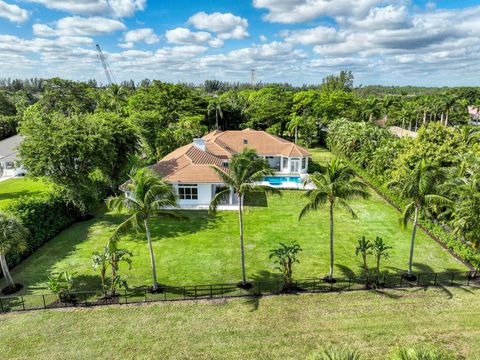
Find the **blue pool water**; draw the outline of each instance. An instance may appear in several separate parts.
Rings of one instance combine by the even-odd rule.
[[[281,185],[286,182],[302,183],[301,177],[299,176],[267,176],[269,177],[264,177],[264,179],[262,180],[269,182],[271,186],[272,185]]]

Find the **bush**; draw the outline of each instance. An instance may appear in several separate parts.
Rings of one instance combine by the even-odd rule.
[[[59,233],[68,227],[80,218],[80,210],[70,202],[59,196],[54,194],[48,194],[41,197],[23,197],[9,204],[6,210],[20,219],[25,227],[29,230],[30,235],[27,239],[27,247],[25,251],[20,254],[16,253],[10,254],[7,258],[8,265],[12,267],[16,265]]]
[[[16,134],[17,132],[17,128],[18,124],[16,118],[12,116],[1,116],[0,114],[0,140],[10,137]]]

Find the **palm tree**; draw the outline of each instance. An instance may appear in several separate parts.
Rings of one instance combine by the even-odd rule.
[[[294,132],[294,143],[297,144],[298,140],[298,129],[303,125],[304,119],[303,117],[295,114],[292,114],[291,119],[288,124],[287,128],[290,132]]]
[[[457,105],[457,98],[448,95],[444,95],[442,99],[443,106],[445,113],[445,121],[444,125],[447,126],[448,126],[449,114]]]
[[[408,271],[406,279],[416,279],[412,273],[413,256],[414,250],[416,231],[418,223],[419,213],[424,207],[432,205],[446,205],[450,203],[450,200],[436,193],[437,187],[445,178],[445,173],[434,166],[422,160],[413,170],[405,167],[403,171],[404,176],[399,180],[390,181],[388,187],[398,190],[402,197],[411,200],[405,207],[402,214],[401,221],[405,228],[411,216],[413,215],[413,225],[409,258]]]
[[[230,196],[232,190],[238,201],[239,229],[239,235],[241,255],[242,280],[241,287],[248,287],[246,279],[245,265],[244,242],[243,213],[243,207],[245,195],[255,192],[281,194],[278,190],[268,186],[260,186],[256,184],[266,176],[274,174],[274,172],[263,159],[257,157],[255,150],[246,148],[241,152],[234,155],[231,160],[228,171],[212,166],[212,168],[222,180],[226,187],[217,193],[211,201],[210,208],[212,211],[216,211],[217,207]]]
[[[327,203],[329,207],[330,225],[330,268],[328,277],[324,280],[334,282],[333,274],[334,260],[334,210],[335,206],[340,206],[349,212],[353,218],[358,217],[347,202],[356,198],[368,198],[369,194],[367,190],[367,186],[356,178],[353,170],[341,160],[333,159],[326,166],[321,173],[315,173],[311,175],[309,181],[316,189],[306,191],[305,197],[309,200],[299,215],[299,220],[303,218],[307,213],[317,210]]]
[[[19,219],[15,217],[0,213],[0,263],[3,274],[11,291],[15,291],[16,287],[15,283],[10,273],[6,259],[7,254],[12,251],[22,251],[26,249],[26,238],[28,235],[28,231]]]
[[[121,196],[111,197],[107,199],[107,206],[109,210],[118,213],[126,213],[130,216],[117,227],[112,236],[113,239],[119,238],[128,231],[132,230],[137,231],[145,231],[148,243],[152,270],[153,284],[152,291],[157,291],[158,287],[154,255],[151,238],[150,221],[154,218],[162,218],[185,219],[185,217],[177,212],[170,209],[177,207],[177,197],[171,185],[162,179],[159,175],[148,168],[143,168],[138,170],[132,170],[129,175],[129,179],[124,188],[125,192]]]
[[[127,94],[125,88],[116,84],[111,84],[107,89],[105,93],[106,97],[107,107],[115,111],[119,114],[123,105],[127,103]]]
[[[213,99],[209,102],[207,109],[207,114],[210,115],[212,111],[215,111],[215,117],[216,125],[215,129],[219,131],[219,115],[222,120],[223,118],[223,105],[221,99],[217,96],[219,95],[215,95]]]

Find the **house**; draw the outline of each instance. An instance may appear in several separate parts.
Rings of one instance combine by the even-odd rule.
[[[222,180],[211,166],[228,171],[228,164],[231,157],[246,147],[255,149],[258,156],[266,160],[272,169],[276,170],[276,176],[265,178],[261,184],[275,186],[281,188],[302,188],[303,179],[307,173],[310,154],[307,150],[289,141],[262,131],[249,129],[230,131],[214,131],[170,153],[157,163],[152,166],[153,170],[159,173],[162,177],[173,185],[177,192],[179,205],[183,208],[200,209],[207,208],[215,194],[224,187]],[[232,192],[230,198],[223,206],[226,210],[237,202]]]
[[[476,106],[469,106],[467,107],[470,118],[471,118],[470,125],[480,125],[480,108]]]
[[[20,135],[15,135],[0,141],[0,177],[9,177],[23,175],[27,172],[19,164],[19,158],[17,149],[24,138]]]

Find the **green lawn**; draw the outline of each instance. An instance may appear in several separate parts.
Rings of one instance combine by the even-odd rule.
[[[172,285],[186,285],[231,282],[237,282],[240,277],[237,212],[219,212],[216,217],[203,211],[189,211],[190,221],[182,222],[170,220],[153,221],[153,243],[160,283]],[[297,240],[303,248],[294,275],[298,278],[324,276],[328,269],[328,209],[309,215],[299,223],[298,215],[305,202],[302,191],[283,191],[283,197],[274,196],[267,199],[268,207],[249,207],[245,213],[245,230],[246,264],[248,276],[252,280],[270,279],[278,274],[268,257],[269,250],[281,241]],[[117,224],[122,221],[122,217],[99,211],[98,215],[92,220],[75,224],[45,245],[13,270],[16,281],[26,285],[25,292],[43,292],[49,274],[65,270],[77,271],[78,289],[99,287],[99,276],[92,270],[90,258],[93,251],[100,251]],[[360,272],[360,260],[354,253],[357,238],[364,235],[369,237],[382,236],[393,248],[390,259],[384,263],[389,271],[398,272],[406,268],[410,238],[410,229],[403,230],[398,224],[399,213],[373,193],[371,199],[353,201],[352,206],[358,215],[358,219],[353,219],[343,211],[337,211],[335,216],[336,226],[336,253],[337,275],[347,275]],[[466,269],[465,267],[425,234],[419,232],[416,245],[414,265],[415,271],[441,271]],[[131,286],[150,284],[151,277],[147,243],[143,234],[137,234],[122,241],[121,245],[135,253],[131,271],[124,269],[120,272],[126,275]]]
[[[476,311],[480,306],[480,289],[468,288],[431,288],[400,291],[333,293],[325,294],[278,296],[252,299],[206,302],[165,303],[140,306],[117,306],[70,310],[49,310],[25,313],[13,313],[0,316],[0,347],[4,359],[92,359],[96,358],[129,359],[304,359],[328,345],[348,346],[361,352],[364,360],[384,360],[395,347],[425,344],[446,348],[471,360],[479,359],[480,350],[480,317]]]
[[[31,196],[40,195],[50,190],[50,186],[43,181],[39,180],[33,180],[29,178],[15,178],[0,182],[0,208],[5,207],[10,202],[22,196]]]

